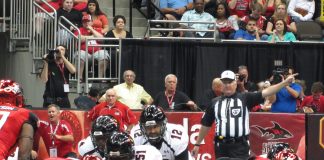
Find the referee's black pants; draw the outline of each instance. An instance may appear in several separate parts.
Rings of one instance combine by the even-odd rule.
[[[217,138],[219,137],[215,137],[215,145],[214,143],[215,154],[216,158],[226,157],[233,158],[237,158],[241,160],[247,160],[249,159],[250,147],[249,143],[248,138],[229,139],[223,139],[221,140]]]

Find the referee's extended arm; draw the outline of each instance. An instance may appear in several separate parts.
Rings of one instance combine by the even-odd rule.
[[[204,138],[208,133],[211,127],[206,127],[208,126],[201,125],[201,126],[197,140],[192,151],[192,153],[191,153],[194,158],[197,158],[199,150],[199,147],[201,143]]]
[[[263,90],[262,91],[262,96],[264,97],[272,95],[276,93],[282,88],[289,85],[290,84],[294,81],[296,75],[297,77],[298,73],[296,73],[291,75],[290,75],[285,79],[281,82],[277,84],[271,86]]]

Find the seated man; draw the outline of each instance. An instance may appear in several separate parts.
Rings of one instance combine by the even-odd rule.
[[[240,29],[235,33],[234,38],[234,39],[239,40],[260,40],[258,29],[256,25],[257,20],[251,17],[250,17],[245,27],[246,30]]]
[[[180,111],[189,110],[197,110],[197,105],[184,93],[180,91],[176,90],[177,84],[177,78],[175,75],[171,74],[170,74],[165,77],[165,86],[166,90],[164,91],[159,92],[155,98],[154,103],[156,106],[160,106],[161,107],[165,110],[176,110]]]
[[[82,77],[84,68],[85,65],[86,57],[87,55],[90,62],[93,55],[93,58],[99,61],[99,69],[98,74],[99,78],[103,77],[108,63],[109,55],[107,51],[102,49],[98,47],[88,47],[88,51],[86,51],[86,39],[89,38],[103,38],[103,36],[101,33],[101,29],[95,28],[92,27],[92,22],[91,15],[85,14],[82,18],[82,23],[83,27],[79,28],[80,29],[81,37],[81,53],[76,53],[81,56],[80,73],[79,73]],[[90,40],[89,42],[88,40],[88,45],[94,45],[99,43],[95,40]],[[78,36],[78,32],[73,33],[77,36]]]
[[[89,92],[88,95],[82,96],[80,96],[74,99],[74,102],[75,104],[78,109],[89,110],[91,109],[97,104],[99,96],[99,90],[96,88],[95,87],[91,87]]]
[[[204,1],[202,0],[195,0],[194,3],[194,10],[190,10],[185,12],[182,17],[181,20],[182,21],[200,21],[213,22],[215,21],[213,16],[206,12],[204,12]],[[204,23],[206,24],[196,23],[181,23],[182,26],[183,24],[185,28],[191,28],[195,29],[204,30],[213,29],[214,25],[212,24]],[[197,33],[191,32],[185,32],[185,37],[213,37],[213,32],[195,32]]]
[[[166,18],[169,20],[180,20],[185,11],[189,10],[193,8],[193,1],[191,0],[160,0],[160,6],[161,12],[165,14]]]
[[[305,113],[311,113],[315,112],[324,113],[324,100],[323,91],[324,87],[322,83],[323,82],[315,82],[312,84],[311,91],[312,95],[305,97],[301,104],[301,107],[303,107]]]

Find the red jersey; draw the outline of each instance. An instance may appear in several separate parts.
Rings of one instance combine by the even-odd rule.
[[[114,117],[118,122],[120,125],[120,129],[125,130],[124,124],[125,125],[136,124],[137,122],[136,116],[134,114],[127,106],[120,102],[116,101],[114,107],[113,105],[110,109],[108,106],[107,102],[103,102],[97,105],[90,110],[88,115],[91,120],[93,121],[98,117],[102,115],[110,115]]]
[[[51,133],[54,132],[59,135],[73,135],[73,133],[70,124],[63,120],[60,120],[59,123],[54,125],[49,123],[49,122],[44,121],[40,121],[40,125],[38,130],[38,134],[42,137],[45,145],[48,152],[49,154],[49,148],[52,147],[53,147],[52,142],[52,140],[50,136]],[[71,142],[65,142],[55,139],[54,141],[54,145],[57,149],[57,156],[60,157],[64,157],[67,153],[72,152],[73,152],[73,143]]]
[[[37,129],[37,124],[38,118],[32,112],[28,110],[23,108],[19,108],[12,106],[5,106],[1,105],[0,108],[0,159],[6,159],[10,154],[13,150],[17,144],[17,141],[20,135],[21,129],[24,123],[28,123],[32,125],[35,131],[36,127]]]
[[[250,10],[249,7],[251,1],[249,0],[237,0],[236,5],[234,9],[230,9],[230,14],[232,15],[236,15],[241,18],[241,17],[246,16],[248,15]],[[227,4],[228,3],[232,0],[227,0]]]
[[[313,96],[312,95],[310,96],[305,97],[301,104],[301,107],[308,106],[315,106],[317,110],[317,112],[322,113],[324,113],[324,96],[322,95],[321,95],[319,100],[313,100]]]
[[[81,35],[85,36],[89,36],[93,34],[89,32],[86,28],[82,27],[80,28],[79,28]],[[88,53],[91,54],[101,49],[99,48],[101,47],[88,47]],[[95,40],[89,40],[88,43],[88,45],[94,45],[99,43]],[[85,42],[81,42],[81,50],[85,51],[86,49],[86,42],[84,41]],[[94,28],[97,32],[102,33],[100,28],[96,29],[98,28]],[[78,36],[78,32],[74,32],[75,35]]]

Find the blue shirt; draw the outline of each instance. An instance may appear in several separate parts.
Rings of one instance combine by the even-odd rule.
[[[234,39],[242,38],[246,40],[255,40],[256,38],[256,36],[251,34],[244,30],[240,29],[237,31],[236,32],[234,36]]]
[[[166,8],[172,8],[176,9],[186,6],[188,4],[193,2],[193,0],[160,0],[160,7],[161,9]]]
[[[183,15],[181,19],[181,21],[197,21],[210,22],[214,22],[215,20],[213,16],[206,12],[199,13],[194,9],[192,10],[186,11]],[[196,23],[180,23],[187,26],[191,28],[202,30],[206,30],[210,29],[214,27],[214,24],[212,23],[206,23],[202,24]],[[199,35],[204,36],[206,32],[197,32]]]
[[[296,111],[297,100],[289,93],[285,87],[284,86],[276,95],[276,101],[272,104],[271,111],[272,112],[280,112],[291,113],[295,113]],[[299,95],[302,89],[301,86],[295,83],[293,83],[289,86],[293,89],[298,92]]]

